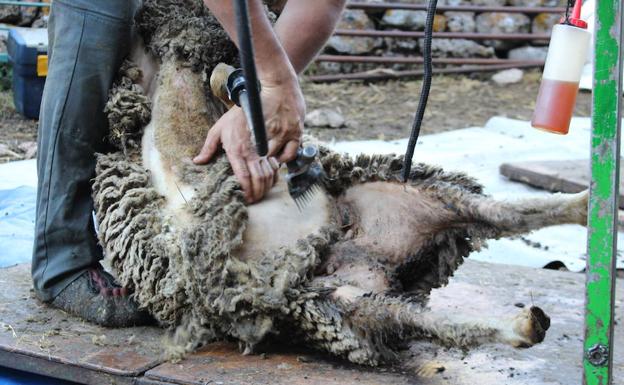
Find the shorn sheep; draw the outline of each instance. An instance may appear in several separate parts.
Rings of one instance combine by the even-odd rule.
[[[106,108],[111,126],[111,140],[120,151],[99,155],[93,192],[100,241],[120,282],[134,290],[134,298],[164,326],[173,329],[174,354],[184,354],[209,341],[226,338],[238,341],[244,354],[251,354],[262,340],[280,334],[359,364],[376,365],[395,357],[398,342],[426,338],[445,345],[467,347],[488,343],[504,343],[527,348],[542,341],[551,321],[540,308],[531,307],[508,319],[469,320],[458,314],[434,315],[426,310],[430,290],[444,286],[465,258],[489,239],[518,235],[546,226],[568,223],[585,224],[587,211],[587,194],[559,195],[510,203],[496,201],[483,194],[481,186],[471,177],[423,164],[414,165],[408,184],[400,183],[401,157],[384,155],[350,158],[321,147],[320,159],[327,176],[322,191],[300,212],[289,196],[283,177],[260,204],[246,206],[238,183],[223,155],[206,166],[195,166],[190,160],[198,151],[209,128],[226,109],[210,91],[207,79],[218,62],[236,65],[236,49],[200,0],[146,0],[135,21],[138,33],[133,52],[120,71]]]

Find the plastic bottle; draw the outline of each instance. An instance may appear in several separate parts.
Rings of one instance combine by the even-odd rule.
[[[566,21],[553,27],[551,39],[542,79],[531,124],[535,128],[563,135],[567,134],[574,109],[578,92],[578,87],[590,40],[592,34],[587,31],[587,23],[580,19],[581,1],[577,0],[571,17]]]

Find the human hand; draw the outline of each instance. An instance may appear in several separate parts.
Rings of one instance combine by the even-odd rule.
[[[260,157],[256,152],[251,140],[251,134],[247,126],[246,119],[242,110],[238,107],[233,107],[220,118],[210,130],[201,151],[192,161],[196,164],[205,164],[214,156],[220,146],[224,149],[235,175],[240,183],[248,203],[255,203],[262,199],[267,192],[272,188],[277,181],[279,164],[274,157]]]
[[[262,85],[261,96],[263,105],[263,109],[266,125],[267,135],[269,139],[269,145],[268,156],[275,156],[280,162],[284,163],[294,159],[301,142],[305,113],[305,102],[296,77],[292,77],[290,80],[281,81],[261,80]]]

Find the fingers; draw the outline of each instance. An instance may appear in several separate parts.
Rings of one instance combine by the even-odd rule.
[[[284,163],[285,163],[292,160],[296,158],[298,147],[299,149],[300,142],[298,139],[296,140],[292,140],[287,143],[278,158],[279,162]]]
[[[235,175],[239,181],[243,190],[246,202],[250,204],[260,201],[270,190],[277,180],[276,176],[279,165],[274,158],[268,159],[264,157],[247,160],[239,156],[233,156],[227,155]]]
[[[210,161],[210,160],[214,155],[219,147],[221,141],[220,136],[220,128],[216,126],[209,130],[203,146],[200,152],[192,161],[196,164],[204,164]]]
[[[277,138],[273,138],[269,140],[268,147],[268,151],[267,156],[270,157],[275,157],[279,151],[283,148],[284,144],[284,140],[278,140]]]
[[[251,187],[252,198],[250,203],[258,202],[264,195],[266,188],[265,186],[266,182],[266,178],[264,170],[261,164],[261,159],[256,159],[248,162],[247,163],[251,176],[252,188]]]
[[[269,141],[268,146],[268,151],[267,156],[272,157],[277,157],[280,163],[284,163],[294,159],[301,141],[299,135],[297,138],[291,139],[286,140],[281,138],[274,138]]]
[[[251,196],[248,202],[253,203],[260,201],[271,189],[277,180],[276,176],[276,172],[279,167],[279,163],[273,158],[260,157],[247,162],[247,166],[250,172],[251,186]]]
[[[253,197],[251,175],[250,171],[244,158],[239,155],[231,153],[226,153],[226,154],[231,165],[232,169],[240,184],[244,193],[245,199],[248,203],[254,202]]]
[[[279,171],[280,165],[276,158],[272,157],[268,158],[270,166],[273,170],[273,176],[274,174],[272,185],[273,186],[276,184],[279,178]]]
[[[274,175],[274,171],[270,164],[269,160],[265,157],[260,159],[260,164],[263,170],[264,182],[264,186],[263,197],[270,191],[273,186]]]

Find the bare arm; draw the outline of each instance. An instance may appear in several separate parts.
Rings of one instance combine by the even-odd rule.
[[[269,157],[276,156],[282,163],[294,159],[301,140],[306,105],[296,76],[305,68],[318,52],[332,33],[345,0],[289,0],[274,30],[265,14],[261,0],[248,0],[256,66],[262,87],[261,93],[269,143]],[[201,151],[193,161],[199,164],[207,163],[213,156],[221,144],[245,193],[248,202],[257,202],[268,192],[275,182],[276,161],[272,159],[261,158],[255,153],[244,115],[237,106],[228,111],[211,129]],[[203,0],[206,5],[220,22],[232,40],[237,43],[236,25],[232,2],[227,0]]]
[[[264,7],[260,0],[248,0],[253,42],[255,53],[255,60],[259,78],[261,82],[274,83],[296,82],[296,74],[286,53],[267,17],[265,14]],[[236,29],[236,25],[232,2],[227,0],[205,0],[203,1],[219,21],[232,40],[238,45],[238,41]]]
[[[333,32],[347,0],[288,0],[275,26],[276,33],[296,72],[300,74],[315,57],[325,44]]]

